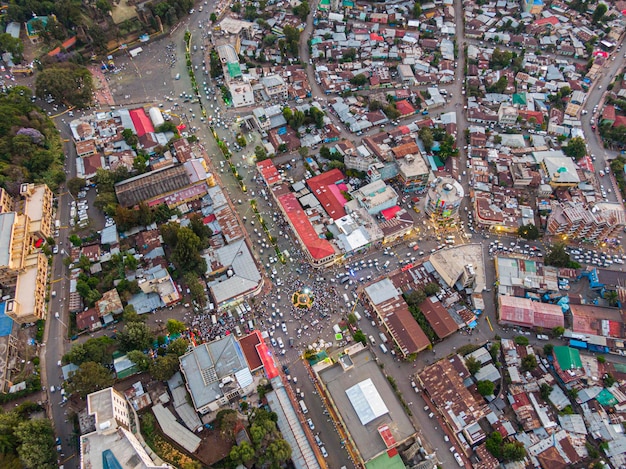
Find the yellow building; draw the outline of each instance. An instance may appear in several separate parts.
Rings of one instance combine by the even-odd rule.
[[[7,302],[6,314],[20,324],[31,322],[46,318],[46,290],[48,271],[48,259],[37,247],[36,241],[50,236],[52,231],[52,193],[46,185],[23,184],[20,189],[21,199],[15,201],[4,190],[0,190],[0,284],[6,287],[15,287],[14,297]]]

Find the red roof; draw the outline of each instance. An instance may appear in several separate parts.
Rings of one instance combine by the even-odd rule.
[[[343,207],[346,202],[345,198],[337,188],[337,184],[343,181],[344,177],[339,169],[333,169],[307,180],[307,184],[315,196],[319,201],[329,216],[334,220],[341,218],[347,214]]]
[[[436,298],[434,302],[432,298],[428,298],[418,306],[419,307],[427,321],[437,336],[442,339],[452,334],[458,330],[458,326],[448,312]]]
[[[277,169],[270,158],[257,163],[257,169],[265,181],[268,186],[281,182],[281,177]]]
[[[263,342],[262,338],[258,330],[254,330],[249,334],[239,340],[240,345],[249,367],[252,372],[263,366],[263,364],[257,348],[259,344]]]
[[[76,36],[75,36],[71,38],[62,43],[62,45],[52,50],[48,53],[48,56],[53,57],[60,53],[62,48],[66,50],[67,50],[73,47],[76,43]]]
[[[401,207],[397,206],[397,205],[381,211],[382,216],[386,219],[384,220],[389,220],[395,217],[395,216],[401,209]]]
[[[540,26],[547,24],[556,25],[560,22],[556,16],[551,16],[549,17],[541,18],[535,21],[535,25]]]
[[[536,123],[540,125],[543,124],[544,118],[543,113],[539,111],[521,110],[520,109],[519,114],[520,116],[527,121],[533,118],[535,119]]]
[[[296,231],[299,237],[312,257],[320,260],[333,255],[335,251],[330,242],[324,238],[320,238],[293,193],[288,193],[279,197],[278,201],[287,215],[292,225]]]
[[[396,104],[396,108],[400,113],[403,117],[404,116],[410,115],[415,113],[415,108],[406,100],[401,100],[403,101],[398,101]]]
[[[141,137],[147,133],[154,132],[154,128],[149,118],[146,114],[144,108],[132,109],[134,110],[129,111],[130,116],[135,127],[135,132],[138,137]]]
[[[379,41],[383,41],[384,39],[383,37],[375,33],[370,33],[370,40]]]
[[[277,367],[271,351],[269,349],[264,341],[258,343],[257,350],[260,357],[264,367],[265,373],[268,379],[272,379],[279,375],[279,371]]]
[[[620,116],[616,116],[615,121],[613,125],[613,127],[626,126],[626,116],[624,116],[618,115]]]
[[[383,425],[379,427],[378,426],[378,431],[386,446],[388,448],[394,447],[396,445],[396,441],[393,435],[389,426],[390,425]]]
[[[527,327],[541,327],[545,329],[551,329],[557,326],[564,327],[564,317],[561,308],[557,305],[534,302],[529,299],[504,295],[499,297],[500,311],[500,321],[509,324]]]

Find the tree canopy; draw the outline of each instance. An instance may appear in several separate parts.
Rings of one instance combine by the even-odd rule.
[[[50,95],[59,103],[63,103],[81,108],[89,106],[92,101],[94,89],[91,72],[85,67],[69,62],[52,64],[42,71],[38,73],[35,81],[37,95],[42,97]]]
[[[89,361],[81,364],[72,376],[66,388],[70,394],[77,393],[81,398],[85,398],[89,394],[96,391],[109,387],[113,384],[113,377],[110,371],[102,365],[93,361]]]
[[[567,155],[577,160],[581,158],[586,155],[587,151],[586,147],[586,143],[582,137],[574,137],[569,141],[568,145],[562,148],[563,152]]]
[[[528,240],[536,240],[539,236],[539,231],[535,224],[530,223],[528,224],[519,226],[518,230],[518,235]]]
[[[568,267],[571,260],[569,254],[566,252],[564,243],[557,242],[552,244],[552,245],[545,257],[545,264],[548,265],[558,267]]]

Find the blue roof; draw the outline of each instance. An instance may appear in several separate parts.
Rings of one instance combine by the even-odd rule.
[[[5,312],[6,302],[2,302],[0,305],[0,337],[4,337],[10,335],[13,327],[13,321],[10,317],[6,316]]]

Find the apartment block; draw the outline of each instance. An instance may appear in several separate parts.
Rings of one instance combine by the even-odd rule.
[[[547,224],[547,233],[554,236],[566,236],[570,238],[591,241],[600,241],[613,237],[624,228],[626,222],[624,213],[619,204],[607,203],[599,203],[593,206],[584,207],[577,205],[554,202]]]

